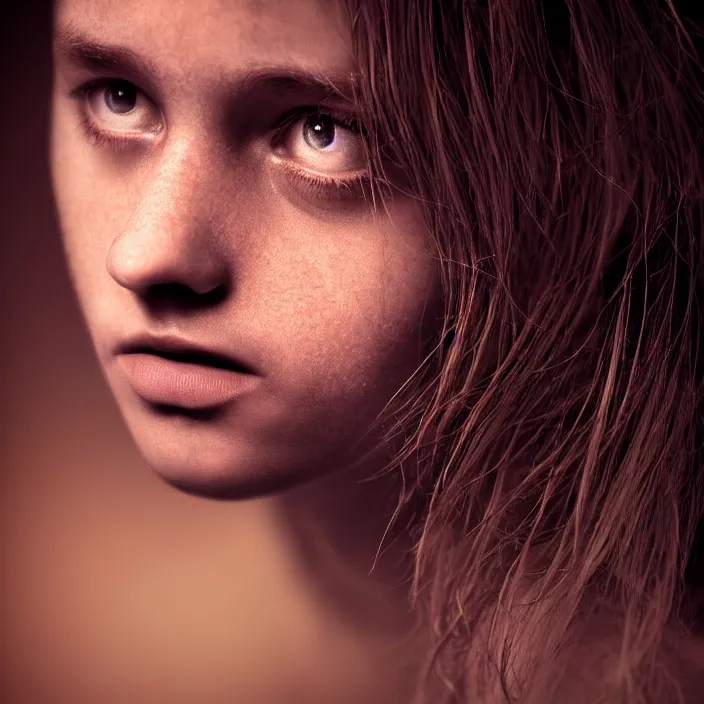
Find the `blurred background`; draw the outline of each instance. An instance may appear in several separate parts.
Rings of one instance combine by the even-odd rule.
[[[4,704],[213,704],[223,702],[311,702],[310,680],[318,681],[316,701],[342,701],[331,692],[347,689],[345,701],[369,702],[362,688],[366,664],[353,644],[328,648],[324,663],[307,655],[326,646],[305,609],[290,609],[290,595],[281,592],[281,560],[269,553],[255,502],[233,505],[184,496],[155,478],[139,457],[104,384],[71,292],[54,215],[48,166],[51,4],[35,0],[3,10],[0,47],[2,72],[0,190],[2,375],[0,519],[2,523],[0,701]]]

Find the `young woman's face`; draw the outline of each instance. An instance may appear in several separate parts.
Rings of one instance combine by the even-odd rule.
[[[150,465],[170,483],[198,492],[243,495],[275,490],[350,464],[378,435],[368,431],[382,409],[419,364],[437,319],[438,281],[433,248],[413,202],[400,197],[374,215],[358,185],[366,167],[346,83],[353,69],[348,38],[338,10],[329,0],[59,0],[56,10],[52,166],[57,205],[72,277],[104,372],[131,432]]]

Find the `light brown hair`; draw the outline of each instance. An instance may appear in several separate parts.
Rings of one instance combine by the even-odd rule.
[[[655,665],[673,628],[696,627],[696,530],[704,512],[702,393],[702,148],[703,83],[697,31],[683,20],[669,0],[491,0],[347,0],[356,56],[363,76],[358,95],[365,112],[367,141],[380,200],[401,187],[418,200],[438,247],[446,310],[442,342],[409,386],[389,435],[407,434],[397,466],[414,452],[421,456],[420,473],[410,482],[405,500],[420,502],[414,596],[432,635],[427,671],[443,686],[426,701],[483,702],[498,690],[507,701],[548,701],[545,687],[566,646],[579,642],[582,624],[600,619],[617,643],[614,671],[594,689],[614,701],[671,701],[678,690]]]

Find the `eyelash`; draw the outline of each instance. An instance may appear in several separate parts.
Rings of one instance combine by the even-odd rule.
[[[369,174],[365,172],[343,177],[323,176],[288,164],[286,167],[291,177],[315,193],[336,199],[342,199],[361,196],[370,179]],[[100,90],[118,81],[118,79],[98,79],[84,84],[73,90],[71,96],[80,102],[82,115],[79,126],[95,147],[109,146],[116,151],[129,147],[134,141],[133,137],[122,134],[104,131],[96,126],[86,111],[86,101]],[[304,106],[291,111],[279,120],[273,131],[273,141],[278,144],[294,124],[307,117],[324,115],[332,118],[335,124],[354,132],[364,134],[364,129],[357,120],[327,107],[317,106]]]
[[[126,146],[132,139],[116,133],[108,133],[98,129],[87,115],[84,115],[81,120],[80,125],[85,134],[90,138],[91,143],[95,146],[102,146],[106,144],[110,144],[114,147]]]
[[[288,166],[288,170],[291,177],[315,193],[333,200],[344,200],[358,198],[364,195],[369,179],[368,174],[355,174],[355,176],[339,177],[324,177],[305,170]]]

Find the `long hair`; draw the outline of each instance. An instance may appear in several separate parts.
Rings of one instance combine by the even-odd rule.
[[[704,513],[702,385],[703,203],[702,135],[704,84],[696,27],[683,21],[670,0],[346,0],[361,78],[358,89],[375,188],[380,201],[399,190],[416,199],[437,247],[445,304],[443,336],[397,413],[396,434],[409,429],[397,465],[414,453],[422,459],[405,499],[420,498],[413,599],[425,618],[431,643],[421,697],[430,702],[547,701],[548,683],[597,629],[613,655],[595,677],[595,692],[611,701],[671,701],[678,689],[657,665],[671,635],[694,623],[696,529]]]

